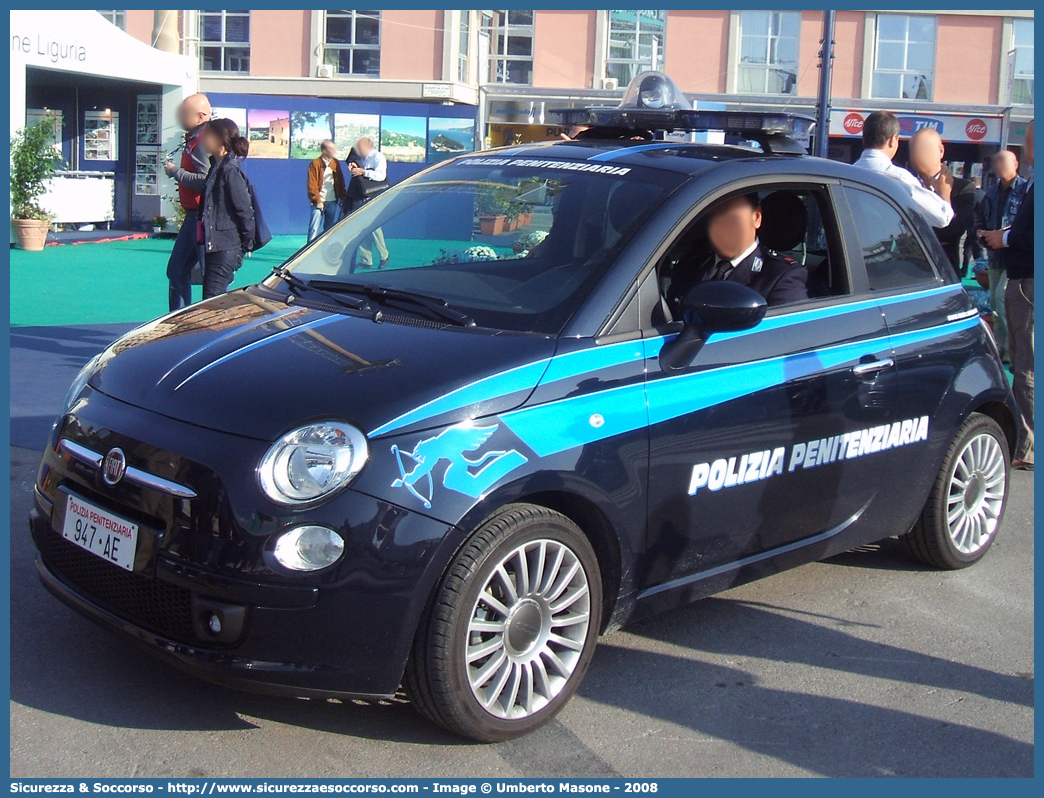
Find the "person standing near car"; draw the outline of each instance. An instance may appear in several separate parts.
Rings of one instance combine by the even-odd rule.
[[[191,304],[191,275],[193,267],[204,260],[204,254],[197,241],[197,227],[199,219],[200,197],[211,164],[200,143],[200,138],[203,128],[210,119],[211,107],[206,94],[198,93],[184,99],[177,109],[179,123],[185,132],[185,139],[181,151],[180,165],[168,161],[164,167],[166,174],[174,179],[177,185],[179,201],[185,212],[185,218],[178,232],[168,263],[166,272],[169,283],[169,310],[174,311]]]
[[[349,163],[349,170],[352,176],[351,186],[349,192],[353,210],[358,209],[376,195],[369,193],[374,184],[384,184],[387,188],[387,162],[385,156],[375,147],[371,138],[363,136],[359,139],[354,149],[357,158]],[[389,261],[389,254],[382,229],[378,227],[373,231],[372,240],[380,258],[378,268],[382,269],[386,267]],[[360,265],[373,266],[373,258],[371,250],[359,247]]]
[[[1020,414],[1017,446],[1012,467],[1021,470],[1033,470],[1034,455],[1034,282],[1033,240],[1034,236],[1034,181],[1031,172],[1024,197],[1008,229],[982,230],[980,234],[988,248],[1005,252],[1004,265],[1008,280],[1005,297],[1015,400]],[[1023,156],[1025,166],[1031,171],[1034,164],[1034,124],[1032,120],[1026,129]]]
[[[346,197],[345,177],[340,163],[336,157],[336,146],[333,141],[327,140],[321,143],[321,155],[310,163],[308,171],[307,190],[311,208],[311,213],[308,234],[308,241],[313,241],[321,232],[325,232],[340,220],[342,206]]]
[[[893,164],[892,160],[898,151],[900,130],[898,118],[889,111],[879,110],[868,115],[864,121],[862,135],[864,149],[854,165],[887,175],[900,181],[906,186],[913,200],[931,227],[944,228],[953,220],[954,211],[950,204],[952,178],[945,165],[938,174],[927,181],[927,188],[907,170]]]
[[[208,123],[202,134],[202,145],[210,157],[210,167],[202,197],[202,230],[205,255],[203,298],[207,299],[227,292],[236,271],[241,265],[245,253],[253,248],[255,232],[254,210],[248,182],[240,167],[239,159],[246,157],[249,149],[249,140],[240,136],[238,126],[230,120],[218,119]]]
[[[1028,181],[1018,174],[1019,165],[1015,154],[1007,149],[993,155],[992,165],[996,181],[988,190],[976,213],[976,230],[1004,230],[1011,226],[1025,195]],[[1009,359],[1007,317],[1004,299],[1007,282],[1005,267],[1007,252],[1002,249],[987,249],[990,305],[994,316],[994,334],[1003,359]]]
[[[953,211],[953,217],[947,226],[935,228],[936,236],[956,272],[961,275],[961,240],[966,233],[975,227],[975,189],[971,182],[954,176],[950,178],[951,186],[949,201]],[[943,161],[945,148],[940,134],[935,129],[921,128],[911,138],[909,144],[909,154],[910,168],[925,188],[931,189],[931,185],[937,183],[946,166]]]

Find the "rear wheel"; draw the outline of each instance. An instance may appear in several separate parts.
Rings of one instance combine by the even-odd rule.
[[[960,429],[945,458],[921,516],[911,531],[900,538],[907,552],[924,563],[943,569],[960,569],[973,564],[983,557],[995,538],[1006,504],[1010,458],[1006,436],[996,421],[982,414],[972,414]]]
[[[591,661],[601,620],[602,593],[598,564],[590,543],[577,526],[558,512],[531,505],[510,505],[482,525],[453,562],[418,633],[405,678],[411,701],[425,716],[455,732],[480,741],[499,741],[525,734],[550,720],[573,695]]]

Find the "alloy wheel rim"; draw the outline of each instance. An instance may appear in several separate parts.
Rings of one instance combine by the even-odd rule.
[[[959,552],[966,555],[976,554],[990,541],[997,528],[1005,496],[1007,476],[1003,452],[996,438],[986,433],[982,433],[969,440],[957,459],[947,495],[947,523],[951,540]]]
[[[485,710],[497,718],[515,720],[531,716],[547,706],[563,690],[580,662],[590,625],[590,588],[586,572],[576,554],[567,546],[556,540],[540,539],[518,545],[498,562],[483,586],[471,610],[464,650],[466,671],[472,693]]]

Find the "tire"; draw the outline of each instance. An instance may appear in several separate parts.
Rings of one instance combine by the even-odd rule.
[[[993,543],[1006,506],[1010,459],[1007,437],[996,421],[985,415],[973,413],[960,428],[945,457],[921,515],[911,531],[899,537],[907,553],[919,561],[937,568],[952,570],[968,567],[981,559]]]
[[[484,742],[502,741],[527,734],[552,719],[575,692],[591,660],[601,623],[602,591],[598,562],[590,543],[578,527],[564,515],[539,506],[519,504],[504,507],[480,526],[450,565],[418,630],[405,678],[407,692],[416,709],[431,720],[460,735]]]

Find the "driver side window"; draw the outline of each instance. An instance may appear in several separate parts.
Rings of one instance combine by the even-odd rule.
[[[801,269],[788,277],[796,285],[804,282],[804,291],[789,291],[780,303],[775,296],[765,296],[771,305],[798,306],[804,301],[851,293],[851,286],[829,198],[825,188],[773,186],[746,190],[753,203],[755,194],[761,221],[756,234],[760,249],[756,255],[772,262],[766,267],[778,271]],[[708,227],[709,219],[721,205],[740,195],[735,193],[724,197],[702,213],[678,237],[656,268],[661,302],[653,311],[653,326],[681,319],[685,295],[700,282],[709,279],[730,279],[748,283],[755,290],[764,289],[767,280],[751,275],[751,268],[728,271],[723,277],[718,273],[719,267],[728,267],[720,253],[716,252]],[[754,272],[762,268],[755,262]]]

